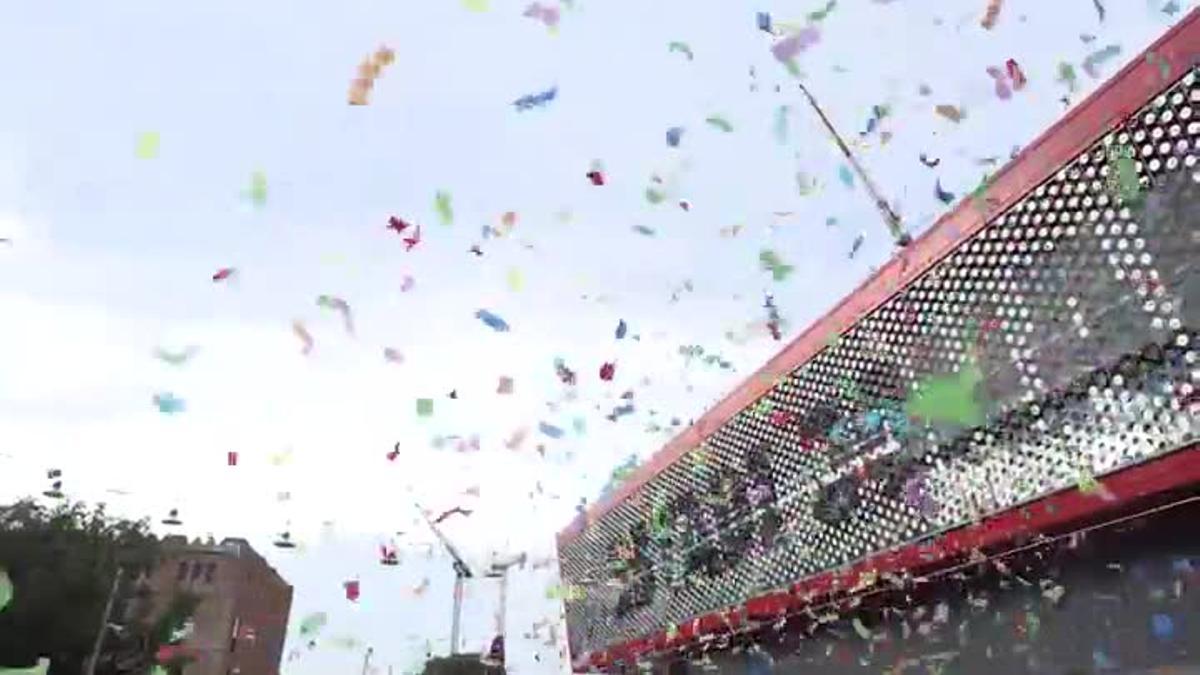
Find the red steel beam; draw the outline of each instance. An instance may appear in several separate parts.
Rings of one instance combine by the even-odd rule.
[[[1053,125],[999,171],[990,186],[980,196],[984,209],[968,196],[898,255],[894,257],[823,317],[817,321],[720,402],[663,447],[608,496],[595,503],[558,534],[560,548],[577,538],[588,524],[601,517],[747,407],[769,392],[775,381],[818,354],[834,335],[839,335],[893,296],[897,290],[921,275],[1031,190],[1132,114],[1200,58],[1200,8],[1195,9],[1078,106]],[[1171,69],[1167,79],[1162,79],[1159,62],[1165,60]],[[1156,54],[1154,63],[1146,57]]]

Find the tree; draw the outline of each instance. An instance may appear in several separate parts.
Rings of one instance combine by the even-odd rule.
[[[92,649],[118,569],[124,570],[116,596],[120,602],[130,601],[137,594],[132,580],[155,565],[158,555],[158,540],[150,534],[147,520],[134,522],[109,516],[102,504],[90,508],[81,503],[63,503],[49,509],[28,499],[0,508],[0,568],[6,569],[14,587],[13,601],[0,613],[0,667],[27,667],[44,657],[51,660],[50,675],[79,675],[83,670]],[[117,649],[125,643],[147,645],[148,626],[133,626],[111,645]],[[106,654],[96,674],[118,673],[112,654]]]

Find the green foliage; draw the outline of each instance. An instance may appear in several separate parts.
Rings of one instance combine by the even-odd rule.
[[[81,672],[95,639],[119,563],[133,574],[139,569],[150,569],[157,557],[157,544],[145,521],[133,522],[108,516],[103,506],[88,507],[80,503],[63,503],[51,509],[28,500],[0,507],[0,567],[6,569],[14,588],[13,602],[0,613],[0,666],[23,667],[36,663],[40,656],[52,659],[50,674],[68,673],[74,675]],[[98,668],[98,675],[107,672]]]

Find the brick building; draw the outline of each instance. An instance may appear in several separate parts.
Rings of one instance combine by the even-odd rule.
[[[169,537],[163,541],[162,559],[156,570],[144,580],[149,587],[155,613],[165,610],[174,595],[184,591],[200,596],[201,602],[194,615],[192,632],[184,645],[196,658],[184,671],[184,675],[277,675],[284,644],[292,599],[292,588],[244,539],[228,538],[219,543],[189,543],[182,537]]]

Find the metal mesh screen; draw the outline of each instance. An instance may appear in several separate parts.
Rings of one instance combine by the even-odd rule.
[[[581,587],[587,594],[566,604],[572,651],[591,651],[646,635],[895,545],[920,539],[1195,442],[1198,326],[1200,239],[1196,210],[1200,184],[1200,86],[1194,69],[854,326],[831,345],[779,381],[771,391],[560,549],[563,582]],[[923,396],[932,407],[962,408],[951,421],[911,418],[905,402]]]

